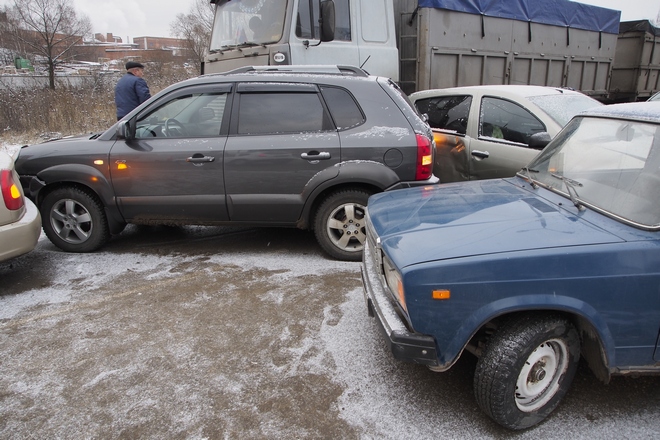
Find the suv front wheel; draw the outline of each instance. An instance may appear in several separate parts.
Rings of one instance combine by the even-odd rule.
[[[367,201],[371,194],[363,190],[345,190],[332,193],[323,201],[316,213],[314,227],[316,238],[323,250],[336,259],[348,261],[357,261],[361,260],[365,239],[365,221]]]
[[[52,243],[67,252],[91,252],[102,246],[109,239],[109,232],[107,220],[101,203],[91,193],[75,187],[63,187],[53,191],[45,197],[41,205],[42,222],[45,233]]]

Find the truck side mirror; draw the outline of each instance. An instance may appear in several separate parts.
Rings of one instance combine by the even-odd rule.
[[[545,132],[538,132],[530,136],[528,144],[530,148],[540,150],[544,148],[549,144],[552,139],[549,133]]]
[[[120,121],[117,126],[116,135],[117,133],[117,139],[123,139],[129,141],[135,139],[134,132],[131,127],[130,121]]]
[[[319,19],[320,33],[320,42],[326,42],[333,41],[335,37],[335,5],[333,0],[322,0],[320,3],[320,15]]]

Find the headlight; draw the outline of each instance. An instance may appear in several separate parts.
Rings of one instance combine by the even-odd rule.
[[[394,296],[398,301],[402,308],[407,311],[407,308],[405,298],[405,294],[401,275],[391,262],[387,258],[383,258],[383,266],[385,278],[388,287]]]

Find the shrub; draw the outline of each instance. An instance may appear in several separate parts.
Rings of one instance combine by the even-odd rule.
[[[41,76],[21,75],[10,77],[0,77],[0,131],[3,141],[29,143],[33,143],[35,139],[74,135],[103,131],[116,122],[116,108],[114,102],[114,86],[123,73],[111,73],[97,71],[90,74],[57,77],[56,90],[47,88],[47,79]],[[174,83],[198,74],[172,64],[154,63],[146,65],[144,78],[149,85],[152,95]],[[20,81],[21,87],[8,81]]]

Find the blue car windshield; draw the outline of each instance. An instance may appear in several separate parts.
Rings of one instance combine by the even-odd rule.
[[[529,166],[529,177],[541,185],[564,195],[580,206],[584,205],[640,227],[654,229],[660,226],[660,130],[660,125],[626,120],[590,117],[577,117],[558,136]]]

